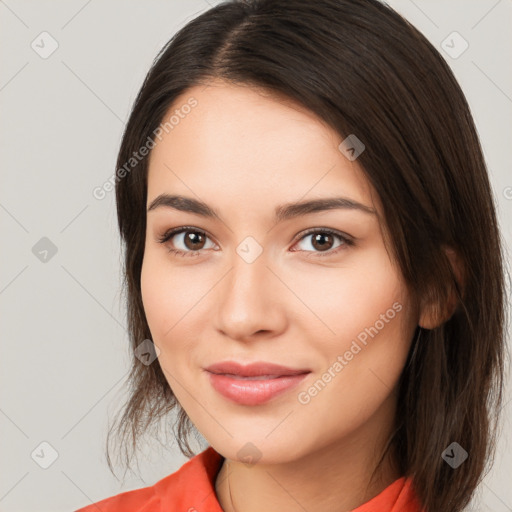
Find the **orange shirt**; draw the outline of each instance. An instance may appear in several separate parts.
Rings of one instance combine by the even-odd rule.
[[[224,458],[210,446],[202,452],[196,455],[184,464],[175,472],[165,477],[152,486],[125,492],[105,499],[75,511],[78,512],[223,512],[215,494],[215,480],[223,462]],[[412,480],[402,477],[396,480],[371,500],[356,508],[351,512],[422,512],[419,504],[412,488]]]

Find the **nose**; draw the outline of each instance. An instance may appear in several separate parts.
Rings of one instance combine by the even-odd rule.
[[[285,312],[287,303],[286,288],[278,278],[263,253],[254,261],[249,263],[235,252],[232,266],[225,277],[217,287],[217,293],[214,299],[217,305],[215,321],[217,330],[225,336],[240,341],[247,341],[257,338],[273,338],[286,329],[287,316]]]

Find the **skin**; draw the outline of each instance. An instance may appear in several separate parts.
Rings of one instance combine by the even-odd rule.
[[[161,193],[177,194],[204,201],[219,213],[221,220],[165,207],[149,210],[141,282],[143,303],[153,340],[160,351],[158,361],[178,401],[206,440],[226,458],[214,485],[224,511],[348,511],[371,499],[400,476],[391,464],[392,451],[372,482],[370,476],[392,431],[396,402],[396,389],[417,324],[431,325],[426,313],[413,307],[403,277],[383,244],[386,232],[379,200],[356,161],[350,161],[337,149],[343,138],[314,115],[290,101],[250,87],[217,81],[187,90],[174,103],[169,113],[195,97],[198,103],[152,150],[149,164],[147,206]],[[267,361],[295,368],[310,368],[311,374],[297,387],[264,404],[249,406],[230,402],[211,387],[204,367],[226,359],[240,362]],[[365,329],[374,325],[397,302],[403,307],[387,322],[329,383],[306,404],[298,402],[298,394],[309,389]],[[274,209],[285,202],[343,196],[375,209],[379,216],[352,209],[332,209],[274,223]],[[332,228],[355,239],[355,246],[344,245],[341,239],[327,235],[325,249],[313,244],[313,235],[300,235],[309,228]],[[164,244],[157,241],[167,230],[186,225],[206,234],[197,246],[186,244],[183,232]],[[264,251],[250,264],[235,251],[247,236],[253,237]],[[260,457],[255,464],[245,464],[237,453],[249,442],[257,448]],[[191,252],[199,246],[199,255],[181,257],[169,252],[169,247]]]

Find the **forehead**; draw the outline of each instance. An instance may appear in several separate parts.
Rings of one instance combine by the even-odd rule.
[[[172,192],[209,198],[214,194],[222,201],[236,198],[255,208],[254,197],[269,202],[297,201],[302,198],[324,197],[328,194],[348,196],[357,201],[376,207],[368,181],[356,161],[349,161],[338,148],[343,139],[337,132],[304,107],[283,96],[245,85],[237,85],[221,81],[213,81],[208,84],[189,88],[176,98],[162,122],[161,140],[155,139],[156,144],[150,155],[148,181],[148,203],[161,192]],[[173,117],[166,130],[163,124]]]

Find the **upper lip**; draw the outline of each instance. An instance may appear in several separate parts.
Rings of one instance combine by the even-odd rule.
[[[268,362],[254,362],[247,365],[243,365],[234,361],[226,361],[222,362],[216,363],[205,368],[209,372],[217,374],[225,374],[238,375],[243,377],[262,376],[286,376],[308,373],[312,370],[306,369],[296,369],[275,364]]]

